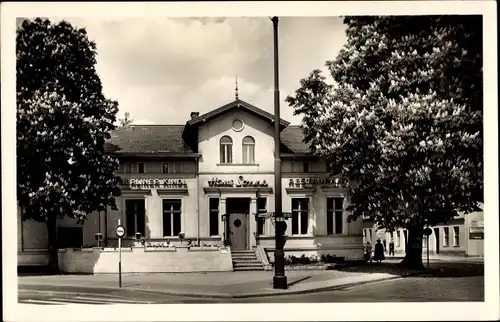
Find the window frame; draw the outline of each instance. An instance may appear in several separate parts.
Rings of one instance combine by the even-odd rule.
[[[183,224],[183,199],[181,198],[177,198],[169,197],[167,198],[161,198],[162,202],[161,204],[162,206],[162,229],[163,237],[174,238],[178,238],[178,233],[182,232]],[[166,201],[167,202],[171,201],[173,205],[173,201],[178,201],[180,205],[180,209],[177,211],[178,210],[170,210],[169,215],[170,213],[170,235],[166,235],[165,232],[165,218],[166,214],[164,206]],[[178,212],[179,218],[179,232],[176,234],[174,234],[174,217],[173,215],[177,213]]]
[[[443,227],[443,247],[449,247],[450,245],[449,240],[450,234],[449,227]]]
[[[256,232],[258,236],[267,236],[266,222],[266,218],[264,217],[257,217],[257,230]],[[258,214],[259,213],[263,212],[267,212],[268,204],[268,198],[266,197],[260,196],[262,197],[257,197],[256,204]],[[260,209],[259,204],[259,200],[263,200],[264,202],[265,207]],[[262,228],[262,233],[259,232],[260,228]]]
[[[220,160],[220,164],[233,164],[233,147],[234,143],[232,138],[227,135],[225,135],[220,138],[219,143]],[[230,139],[230,143],[221,142],[226,138]]]
[[[453,247],[460,247],[460,230],[459,226],[453,226]]]
[[[132,173],[132,163],[130,162],[124,162],[123,164],[124,168],[123,169],[124,173]],[[127,164],[129,168],[127,172]]]
[[[135,234],[138,232],[137,230],[139,219],[138,221],[137,202],[142,201],[144,206],[144,212],[143,216],[144,222],[143,224],[144,228],[144,232],[141,232],[142,236],[146,238],[146,233],[147,229],[146,224],[146,201],[148,201],[144,198],[136,197],[127,197],[129,198],[124,198],[125,223],[126,235],[123,237],[134,238],[135,238]],[[134,226],[132,231],[129,226],[129,225],[127,209],[127,201],[134,201],[135,206],[134,213]]]
[[[256,148],[255,150],[256,143],[256,139],[251,136],[245,136],[242,140],[242,163],[245,164],[255,164],[255,154]],[[245,139],[251,139],[252,143],[245,143]],[[250,156],[251,154],[252,158],[250,160]]]
[[[309,233],[309,227],[310,219],[309,219],[311,208],[310,210],[311,202],[309,197],[292,197],[291,200],[291,211],[292,215],[291,222],[291,226],[290,228],[292,237],[293,236],[307,236]],[[305,210],[300,209],[301,202],[298,203],[299,209],[294,209],[294,200],[306,201],[307,203],[307,209]],[[298,225],[297,233],[293,234],[294,228],[293,221],[294,213],[298,212],[298,217],[297,221]],[[302,231],[302,217],[305,213],[306,214],[307,222],[306,228],[306,232],[304,234]]]
[[[211,237],[219,237],[221,236],[220,227],[220,219],[221,221],[220,212],[220,198],[218,197],[208,197],[208,235]],[[212,215],[216,213],[217,223],[216,227],[217,229],[217,234],[212,234]],[[211,200],[217,200],[217,208],[216,210],[211,207]]]
[[[144,162],[137,162],[137,173],[141,173],[141,174],[146,173],[146,167]],[[140,170],[141,167],[139,166],[142,165],[142,172]]]
[[[345,226],[344,222],[345,204],[345,197],[341,196],[326,196],[326,216],[327,236],[341,235],[345,235],[344,230]],[[337,218],[338,212],[341,212],[341,232],[337,232]],[[342,208],[336,208],[336,199],[342,199]],[[333,208],[329,209],[329,200],[332,200],[332,204]],[[329,222],[332,225],[331,230],[330,234],[330,227]],[[331,221],[329,220],[331,216]]]

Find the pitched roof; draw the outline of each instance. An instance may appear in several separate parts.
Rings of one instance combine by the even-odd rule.
[[[282,144],[288,148],[292,153],[303,153],[307,154],[311,153],[311,151],[308,144],[303,142],[304,136],[300,127],[300,126],[296,125],[292,125],[285,128],[281,133],[281,140]]]
[[[182,137],[184,125],[133,125],[125,127],[119,128],[111,132],[111,138],[105,145],[106,151],[121,154],[153,154],[176,155],[187,155],[195,153],[186,143]],[[281,133],[281,141],[288,151],[281,151],[290,153],[305,154],[310,153],[309,146],[303,142],[303,135],[300,126],[294,125],[285,128]]]
[[[106,148],[110,152],[116,152],[121,154],[126,153],[135,153],[139,154],[143,153],[188,154],[193,152],[187,144],[183,141],[182,134],[184,129],[184,125],[130,125],[132,126],[122,127],[112,131],[110,140],[108,140]]]
[[[204,114],[197,117],[187,122],[187,124],[191,126],[215,117],[231,109],[236,108],[241,108],[259,116],[269,120],[270,121],[274,122],[274,115],[263,110],[251,104],[238,99],[236,100],[216,109]],[[290,124],[287,120],[280,119],[280,124],[283,126],[287,126]]]

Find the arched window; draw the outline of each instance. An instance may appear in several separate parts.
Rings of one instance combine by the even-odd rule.
[[[220,162],[223,164],[228,163],[232,163],[232,139],[228,136],[223,136],[220,141]]]
[[[245,136],[247,137],[244,137],[242,142],[243,154],[242,152],[243,159],[243,163],[250,164],[251,164],[255,163],[255,140],[251,137],[249,136]]]

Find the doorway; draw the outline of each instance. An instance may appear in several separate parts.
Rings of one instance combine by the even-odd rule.
[[[435,250],[436,254],[439,254],[440,248],[439,249],[440,243],[440,241],[439,228],[434,228],[435,240],[435,244],[436,242],[435,247],[436,247]]]
[[[231,245],[232,250],[244,250],[248,249],[248,230],[249,218],[250,202],[250,198],[226,198],[226,209],[228,214],[229,224],[229,238]]]

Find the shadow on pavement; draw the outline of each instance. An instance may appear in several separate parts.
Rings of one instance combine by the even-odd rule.
[[[383,273],[402,276],[406,276],[415,274],[419,274],[422,277],[442,278],[449,277],[461,277],[484,276],[484,265],[479,265],[476,263],[439,263],[437,262],[431,263],[430,268],[425,267],[425,269],[421,271],[413,270],[409,270],[399,266],[395,263],[386,263],[382,262],[381,264],[373,263],[366,263],[354,266],[339,268],[337,269],[344,272],[373,273]]]

